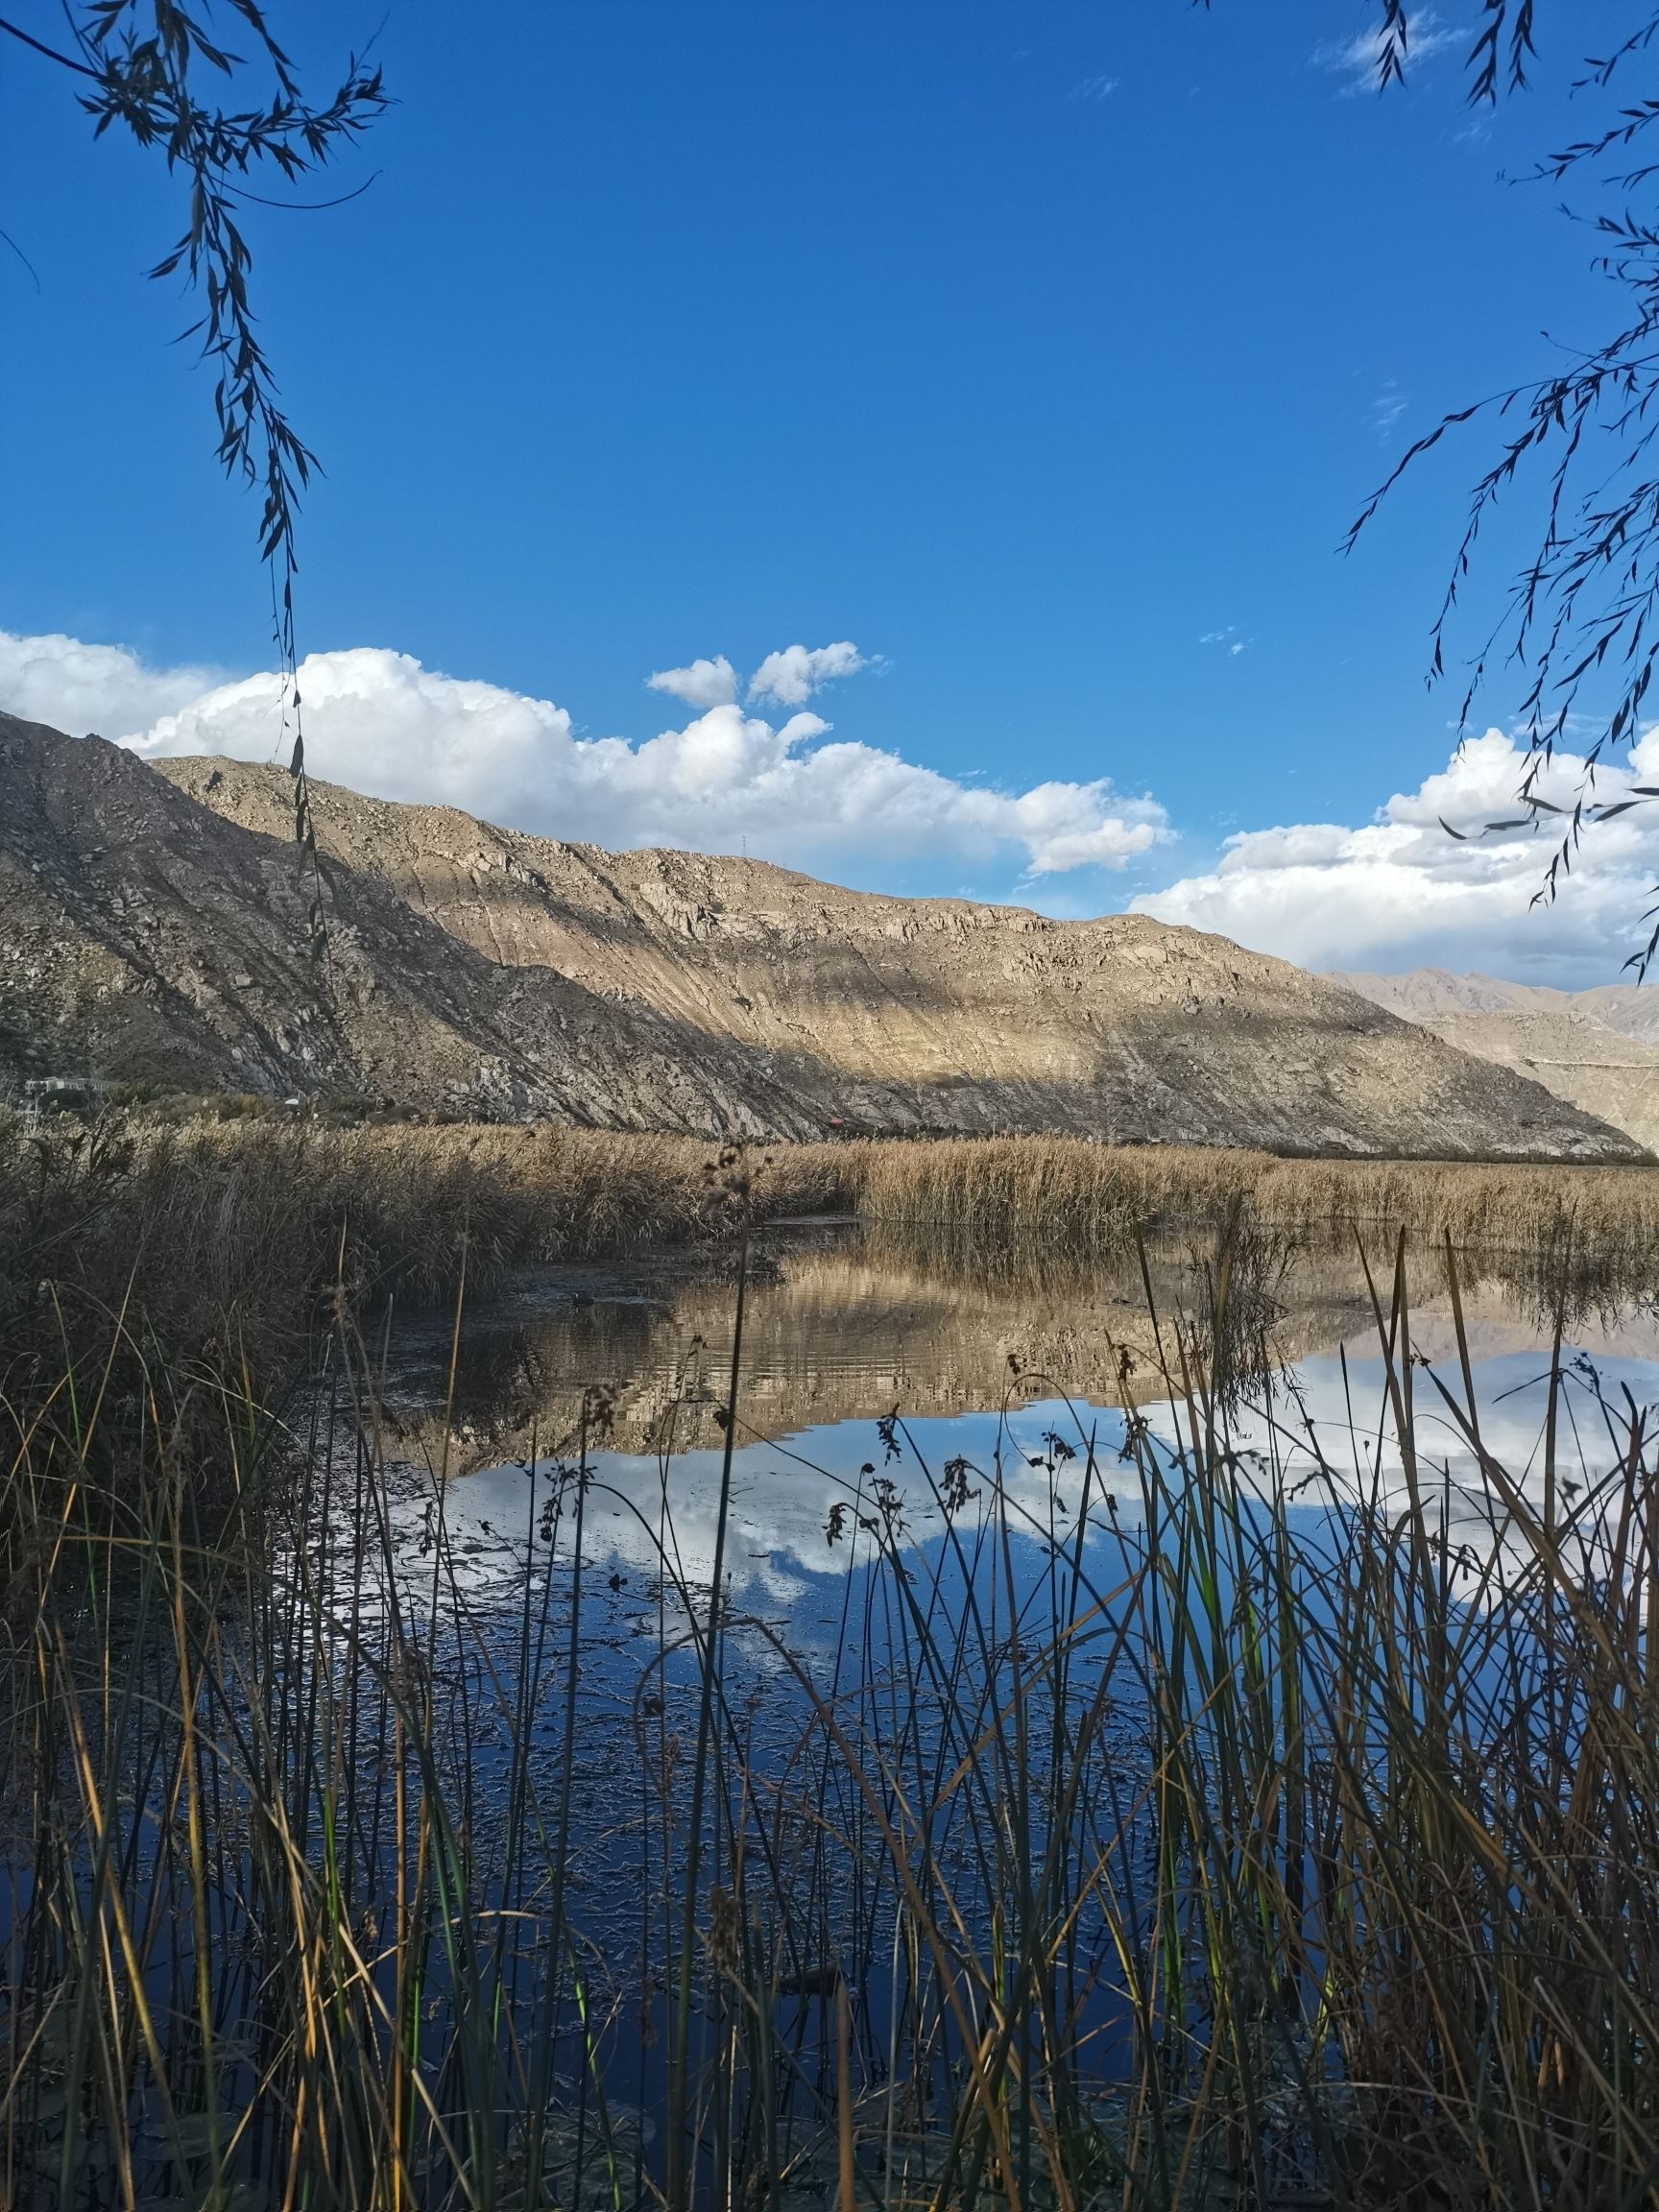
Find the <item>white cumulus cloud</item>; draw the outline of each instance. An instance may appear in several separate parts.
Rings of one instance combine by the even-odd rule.
[[[25,636],[0,631],[0,709],[80,735],[93,733],[113,737],[148,726],[159,716],[178,709],[224,680],[222,671],[205,667],[152,668],[124,647],[86,643],[62,634]]]
[[[812,650],[797,644],[767,655],[750,680],[747,696],[751,703],[770,700],[781,706],[801,706],[824,684],[862,671],[869,663],[851,641],[844,640]]]
[[[701,709],[735,702],[739,681],[731,661],[724,655],[711,659],[698,659],[685,667],[660,671],[647,678],[648,687],[679,698],[685,703]]]
[[[1609,980],[1647,936],[1642,918],[1659,873],[1659,805],[1638,803],[1613,820],[1590,825],[1551,904],[1533,904],[1563,819],[1545,811],[1537,827],[1488,831],[1485,825],[1527,815],[1515,797],[1528,762],[1525,747],[1493,729],[1467,744],[1413,793],[1394,795],[1367,825],[1302,824],[1248,831],[1228,839],[1215,869],[1134,899],[1131,909],[1214,932],[1314,968],[1400,970],[1430,964],[1573,988]],[[1659,783],[1659,729],[1647,733],[1619,766],[1598,770],[1594,797],[1597,806],[1616,806],[1636,783]],[[1584,778],[1583,759],[1560,753],[1534,789],[1539,798],[1571,809]]]
[[[316,776],[386,798],[453,805],[509,826],[613,847],[666,846],[752,854],[805,867],[868,859],[1013,858],[1032,877],[1123,864],[1167,836],[1165,811],[1153,799],[1122,796],[1105,780],[1045,782],[1019,793],[978,788],[862,742],[827,739],[831,726],[809,710],[774,723],[718,696],[685,724],[641,741],[579,735],[564,708],[483,682],[452,678],[389,649],[361,648],[308,656],[300,668],[308,763]],[[270,672],[204,688],[180,672],[146,671],[128,655],[130,715],[66,713],[53,691],[52,662],[63,664],[62,698],[77,698],[82,653],[74,639],[12,640],[32,672],[29,711],[59,728],[97,727],[146,757],[210,754],[264,762],[276,756],[282,733],[280,680]],[[853,647],[769,656],[768,693],[791,705],[797,680],[809,687],[864,664]],[[0,659],[0,709],[17,704]],[[106,670],[107,698],[122,696],[113,672]]]

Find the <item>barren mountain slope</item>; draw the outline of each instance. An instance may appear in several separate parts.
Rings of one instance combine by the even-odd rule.
[[[1256,1144],[1284,1151],[1621,1158],[1629,1142],[1515,1075],[1464,1055],[1329,983],[1208,936],[1137,918],[1057,924],[1019,909],[854,895],[763,864],[666,853],[613,854],[495,830],[451,810],[387,805],[325,785],[314,791],[329,913],[329,978],[309,969],[288,779],[280,770],[197,759],[151,767],[115,748],[0,717],[0,1065],[260,1090],[357,1090],[414,1107],[761,1136],[819,1133],[831,1118],[867,1129],[1066,1129],[1118,1138]]]
[[[63,1072],[254,1092],[364,1091],[397,1103],[498,1116],[540,1114],[619,1126],[745,1130],[757,1135],[806,1122],[788,1095],[744,1056],[699,1038],[691,1050],[677,1023],[643,1007],[616,1007],[554,973],[502,970],[413,910],[377,878],[331,868],[327,976],[311,960],[300,872],[292,840],[248,830],[206,808],[128,752],[0,716],[0,1070]]]
[[[1452,1045],[1533,1078],[1581,1109],[1627,1132],[1647,1147],[1659,1146],[1659,989],[1612,984],[1577,994],[1425,968],[1396,976],[1337,973],[1328,978],[1427,1028]]]
[[[1062,925],[1019,909],[854,894],[757,862],[651,851],[621,854],[494,830],[454,810],[389,805],[330,788],[318,794],[324,850],[388,887],[484,956],[513,968],[554,969],[603,995],[668,1012],[691,1033],[733,1041],[809,1084],[823,1110],[872,1125],[1083,1127],[1103,1134],[1265,1142],[1295,1149],[1593,1148],[1601,1139],[1562,1124],[1533,1088],[1495,1090],[1455,1055],[1421,1056],[1411,1036],[1289,965],[1248,954],[1223,940],[1133,917]],[[287,836],[289,788],[281,771],[181,759],[163,771],[224,816],[275,836]]]

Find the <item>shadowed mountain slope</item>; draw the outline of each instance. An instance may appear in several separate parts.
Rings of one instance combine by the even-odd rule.
[[[1611,984],[1575,993],[1424,968],[1399,975],[1335,973],[1329,977],[1404,1018],[1413,1020],[1451,1045],[1528,1076],[1578,1108],[1626,1131],[1648,1148],[1659,1146],[1659,987]]]
[[[327,974],[309,962],[288,778],[280,769],[194,758],[149,765],[118,748],[0,716],[0,1067],[251,1091],[348,1091],[423,1110],[767,1137],[818,1135],[832,1118],[865,1130],[1061,1130],[1122,1140],[1249,1144],[1279,1151],[1610,1160],[1632,1155],[1631,1142],[1515,1073],[1470,1057],[1334,984],[1219,939],[1133,916],[1058,923],[1020,909],[852,893],[761,863],[661,851],[618,854],[497,830],[452,809],[379,803],[329,785],[312,787],[330,924]]]

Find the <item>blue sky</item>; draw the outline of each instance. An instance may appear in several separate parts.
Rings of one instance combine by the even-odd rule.
[[[872,666],[811,696],[837,739],[1001,794],[1100,780],[1159,808],[1157,834],[1101,865],[1033,866],[1030,837],[915,834],[772,839],[778,854],[879,888],[1029,898],[1056,912],[1094,912],[1208,876],[1229,836],[1306,824],[1363,831],[1378,808],[1447,768],[1456,690],[1425,691],[1426,642],[1477,447],[1407,484],[1351,559],[1335,548],[1361,497],[1437,412],[1551,363],[1551,341],[1599,335],[1613,309],[1554,188],[1499,181],[1580,125],[1558,87],[1618,7],[1586,0],[1535,95],[1483,117],[1467,110],[1455,10],[1421,18],[1425,51],[1405,92],[1377,98],[1339,55],[1377,16],[1358,0],[816,4],[816,0],[559,0],[535,8],[394,0],[375,47],[397,103],[345,182],[375,173],[362,198],[324,214],[253,213],[259,297],[289,405],[325,465],[301,526],[301,648],[408,655],[424,669],[558,703],[575,736],[647,740],[686,714],[646,676],[722,654],[745,676],[778,648],[852,640]],[[0,631],[123,647],[156,668],[249,674],[271,665],[268,596],[252,545],[254,517],[212,463],[208,378],[172,340],[188,308],[141,274],[181,226],[166,179],[114,134],[92,148],[66,82],[20,49],[0,54],[0,219],[39,280],[0,246]],[[1521,927],[1514,868],[1479,923],[1374,930],[1378,966],[1429,954],[1592,981],[1599,921]],[[384,7],[294,0],[275,12],[301,56],[325,67],[374,33]],[[1240,905],[1233,931],[1310,960],[1369,958],[1366,944],[1275,913]]]

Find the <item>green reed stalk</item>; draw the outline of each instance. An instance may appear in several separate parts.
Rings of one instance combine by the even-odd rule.
[[[689,2201],[686,2169],[688,2120],[688,2043],[704,1805],[712,1743],[715,1684],[722,1624],[724,1558],[729,1519],[749,1258],[749,1231],[745,1221],[738,1248],[736,1294],[708,1624],[700,1648],[701,1675],[699,1713],[686,1839],[685,1887],[680,1951],[675,1989],[667,2107],[667,2201],[670,2212],[681,2212]]]

